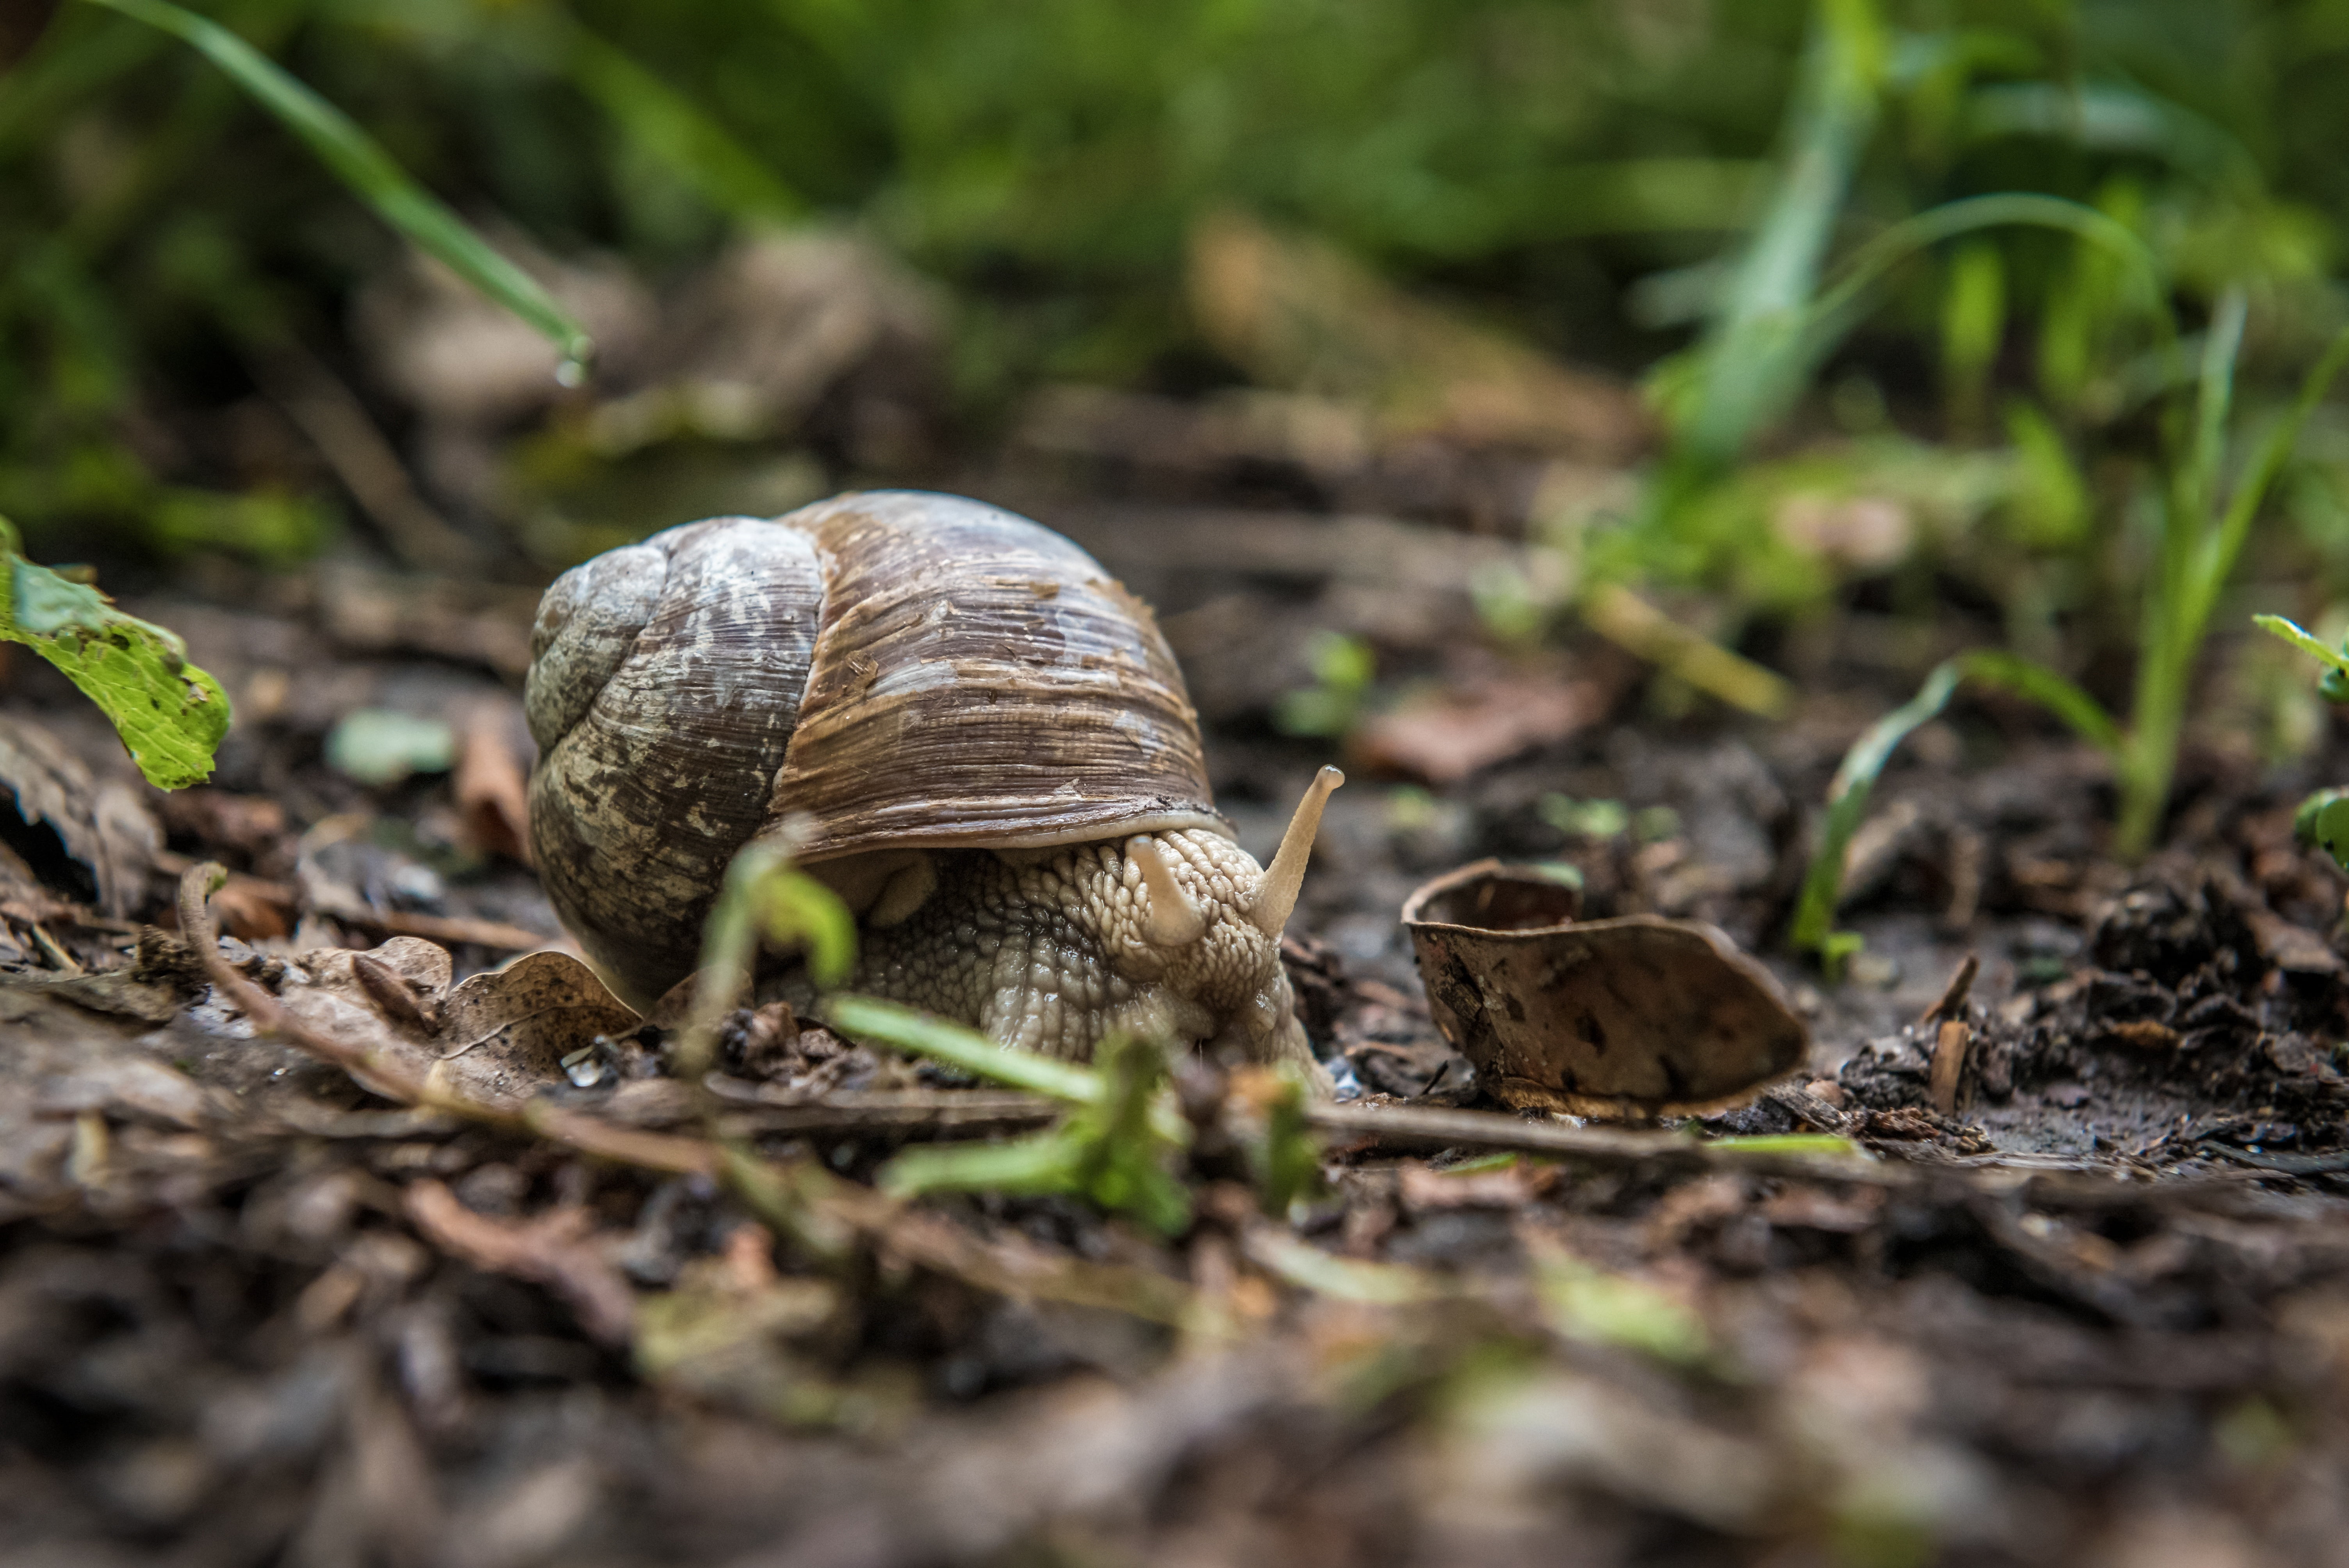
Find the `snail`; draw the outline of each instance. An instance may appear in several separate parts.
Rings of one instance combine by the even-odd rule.
[[[679,526],[574,567],[544,594],[534,624],[525,707],[541,757],[529,788],[532,847],[555,911],[618,995],[641,1010],[695,968],[702,923],[732,855],[758,834],[790,831],[800,865],[843,896],[861,927],[852,989],[907,1003],[978,1027],[1000,1043],[1081,1060],[1112,1031],[1193,1043],[1222,1055],[1315,1068],[1278,950],[1337,769],[1321,769],[1267,869],[1240,849],[1212,801],[1194,709],[1152,613],[1074,543],[1026,518],[957,496],[899,490],[845,494],[777,519],[719,518]]]

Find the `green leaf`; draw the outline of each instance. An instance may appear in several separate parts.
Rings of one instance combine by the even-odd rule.
[[[2295,838],[2302,844],[2321,848],[2330,854],[2345,870],[2349,870],[2349,789],[2335,788],[2313,793],[2296,811],[2293,827]]]
[[[396,785],[416,774],[446,772],[455,765],[458,748],[456,733],[448,722],[387,709],[363,708],[346,713],[328,734],[324,750],[330,767],[362,784],[379,788]]]
[[[797,943],[804,948],[809,974],[819,985],[838,984],[854,969],[855,934],[854,919],[833,892],[796,869],[789,828],[745,845],[730,862],[704,928],[701,962],[689,1014],[678,1049],[678,1073],[689,1081],[698,1079],[713,1062],[719,1026],[750,981],[761,931],[779,943]]]
[[[1260,1135],[1243,1139],[1248,1166],[1257,1187],[1262,1212],[1276,1219],[1288,1216],[1295,1205],[1307,1201],[1321,1188],[1321,1144],[1307,1120],[1305,1109],[1309,1092],[1303,1078],[1289,1068],[1252,1069],[1255,1083],[1238,1098],[1255,1103],[1262,1117]],[[1236,1089],[1246,1081],[1237,1073],[1233,1079]]]
[[[996,1145],[909,1149],[885,1165],[877,1178],[885,1190],[904,1196],[945,1190],[1075,1194],[1106,1211],[1131,1212],[1165,1235],[1187,1229],[1192,1213],[1189,1191],[1169,1166],[1189,1140],[1189,1129],[1164,1101],[1165,1057],[1158,1046],[1124,1037],[1112,1037],[1099,1046],[1094,1070],[1082,1072],[1099,1092],[1045,1132]],[[1029,1054],[996,1047],[969,1031],[929,1018],[926,1028],[905,1028],[903,1016],[888,1026],[962,1057],[977,1039],[979,1049],[1061,1067]],[[843,998],[853,1017],[862,1009],[885,1008],[917,1020],[923,1016],[865,999]],[[836,1002],[828,1016],[845,1028]]]
[[[0,611],[0,640],[23,644],[56,666],[104,712],[144,776],[160,788],[175,790],[210,778],[214,755],[230,725],[231,706],[216,679],[187,661],[184,645],[172,632],[116,610],[104,593],[17,556],[14,529],[0,520],[0,565],[9,573],[9,591]]]
[[[1812,1155],[1847,1158],[1871,1163],[1875,1160],[1865,1149],[1848,1138],[1829,1134],[1786,1133],[1783,1134],[1735,1135],[1707,1140],[1706,1149],[1741,1153]]]
[[[2255,625],[2330,666],[2331,670],[2349,676],[2349,651],[2330,647],[2285,617],[2265,614],[2252,616]]]
[[[579,378],[594,346],[584,329],[534,281],[417,183],[351,119],[234,34],[166,0],[93,0],[115,11],[182,39],[204,56],[311,150],[328,169],[388,223],[450,267],[493,301],[548,337],[566,357],[561,376],[568,384]]]
[[[1674,1297],[1641,1281],[1602,1270],[1559,1252],[1542,1259],[1537,1265],[1539,1296],[1552,1327],[1565,1338],[1635,1349],[1673,1365],[1696,1366],[1711,1356],[1711,1346],[1702,1320]]]
[[[833,890],[788,864],[771,869],[759,882],[754,894],[768,938],[780,944],[796,944],[803,949],[809,975],[819,987],[835,986],[846,980],[854,967],[856,937],[854,917]]]

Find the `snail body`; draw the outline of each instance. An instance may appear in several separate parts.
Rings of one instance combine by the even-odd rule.
[[[532,843],[555,911],[622,997],[643,1008],[694,969],[702,924],[732,855],[752,838],[790,828],[802,865],[840,892],[860,921],[859,962],[848,985],[968,1022],[1000,1041],[1081,1060],[1112,1030],[1204,1044],[1257,1059],[1311,1060],[1278,954],[1333,769],[1325,769],[1268,872],[1238,847],[1212,800],[1194,712],[1151,612],[1074,544],[1034,522],[974,500],[917,491],[844,494],[779,519],[720,518],[685,525],[598,557],[560,577],[541,602],[524,705],[542,756],[531,783]]]

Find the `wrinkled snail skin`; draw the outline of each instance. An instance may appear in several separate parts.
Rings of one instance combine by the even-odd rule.
[[[1064,1058],[1086,1060],[1102,1037],[1113,1032],[1206,1043],[1243,1059],[1289,1061],[1310,1070],[1312,1061],[1278,955],[1278,938],[1258,930],[1246,912],[1261,873],[1252,858],[1221,835],[1191,829],[1139,841],[1154,844],[1200,920],[1190,941],[1161,947],[1147,934],[1154,904],[1137,856],[1115,841],[1005,855],[985,851],[938,851],[933,857],[934,891],[913,913],[891,925],[865,923],[851,987],[970,1023],[1000,1042]]]
[[[547,591],[536,622],[525,705],[542,756],[531,785],[533,844],[554,909],[619,995],[642,1008],[693,970],[703,923],[731,857],[750,839],[791,822],[804,866],[843,893],[863,927],[854,987],[971,1023],[1001,1041],[1080,1060],[1112,1030],[1187,1040],[1240,1058],[1312,1064],[1278,950],[1334,769],[1325,769],[1268,872],[1237,847],[1212,803],[1194,711],[1152,614],[1078,547],[1039,524],[973,500],[916,491],[843,495],[779,519],[719,518],[671,530],[573,569]]]

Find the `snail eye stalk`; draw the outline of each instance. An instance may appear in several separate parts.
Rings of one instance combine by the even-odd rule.
[[[1308,861],[1329,796],[1345,781],[1342,772],[1335,767],[1324,766],[1308,789],[1286,831],[1272,863],[1265,872],[1250,911],[1250,920],[1264,934],[1278,939],[1295,907]]]
[[[1196,941],[1204,934],[1206,923],[1204,913],[1176,882],[1155,839],[1140,834],[1127,842],[1126,854],[1138,869],[1148,895],[1148,911],[1142,928],[1146,941],[1161,948],[1182,947]]]

